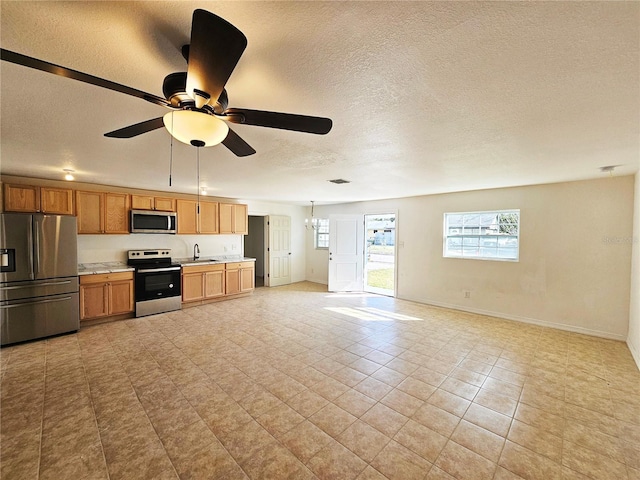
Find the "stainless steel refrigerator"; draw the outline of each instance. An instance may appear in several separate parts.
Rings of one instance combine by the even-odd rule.
[[[76,218],[72,216],[33,214],[0,214],[0,344],[4,345],[79,330],[79,311],[77,257],[77,239]]]

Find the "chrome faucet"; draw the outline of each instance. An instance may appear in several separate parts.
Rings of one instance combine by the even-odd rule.
[[[194,255],[193,257],[194,261],[198,259],[200,255],[200,251],[199,246],[197,243],[194,246]]]

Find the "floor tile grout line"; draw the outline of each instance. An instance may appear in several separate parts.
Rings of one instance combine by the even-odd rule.
[[[42,448],[44,432],[44,418],[46,395],[46,386],[47,364],[47,354],[48,350],[47,346],[50,340],[45,340],[44,349],[43,367],[42,386],[42,405],[40,427],[39,451],[38,455],[38,459],[37,478],[39,479],[41,474],[42,460]]]
[[[86,369],[86,365],[84,361],[82,361],[83,373],[87,388],[89,392],[89,398],[91,403],[91,407],[93,414],[93,419],[100,444],[101,453],[105,468],[105,472],[107,476],[107,480],[110,480],[111,476],[109,470],[105,452],[104,449],[104,445],[101,432],[98,424],[96,411],[95,408],[94,397],[91,388],[90,382],[87,373]],[[76,336],[76,340],[81,360],[83,356],[83,350],[78,336]]]

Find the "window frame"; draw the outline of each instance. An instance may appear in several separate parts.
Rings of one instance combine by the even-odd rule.
[[[312,218],[312,226],[314,234],[314,248],[317,250],[329,250],[329,218]],[[319,246],[319,242],[321,234],[324,238],[326,235],[326,246]],[[324,229],[322,228],[326,228],[326,231],[320,231]]]
[[[512,262],[519,262],[520,252],[520,239],[521,217],[520,209],[502,209],[500,210],[476,211],[454,212],[445,212],[443,216],[443,258],[447,258]],[[507,223],[505,225],[517,225],[517,234],[482,233],[483,226],[480,221],[477,225],[477,232],[466,235],[464,233],[465,228],[464,215],[494,215],[497,217],[504,214],[517,214],[517,224]],[[481,243],[482,239],[495,239],[496,245],[496,253],[498,250],[500,237],[516,238],[516,250],[515,258],[511,257],[504,257],[481,255],[465,255],[464,243],[466,239],[476,239],[478,251],[482,248]],[[449,233],[448,218],[454,215],[463,216],[462,227],[459,229],[463,232],[454,234]],[[460,250],[461,254],[454,253],[448,250],[448,240],[451,238],[460,238]],[[502,224],[498,223],[498,228]],[[476,223],[470,226],[476,226]]]

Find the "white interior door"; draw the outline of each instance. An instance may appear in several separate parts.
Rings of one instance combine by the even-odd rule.
[[[362,215],[330,215],[329,220],[329,268],[328,289],[335,292],[342,291],[363,291],[363,273],[364,219]]]
[[[266,286],[277,286],[291,283],[291,220],[289,216],[271,215],[267,216],[268,234],[268,259],[269,271],[265,283]]]

